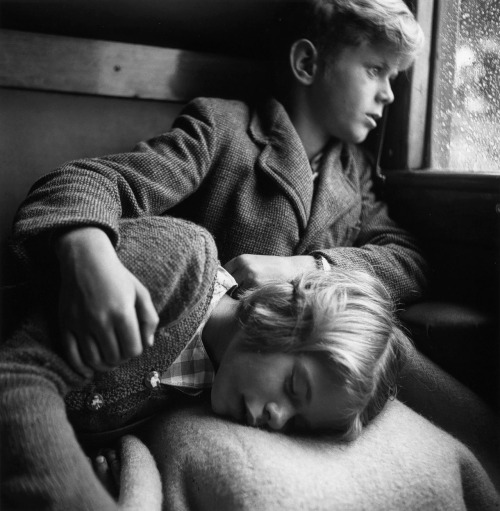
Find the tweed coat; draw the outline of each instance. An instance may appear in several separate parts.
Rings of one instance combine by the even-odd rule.
[[[14,225],[14,241],[19,255],[25,260],[40,260],[39,245],[32,241],[57,228],[74,225],[97,225],[107,231],[114,244],[119,242],[118,220],[123,217],[170,215],[187,219],[205,227],[214,235],[221,263],[244,253],[286,256],[320,253],[333,265],[370,270],[382,280],[396,301],[409,302],[418,298],[425,287],[425,262],[413,237],[390,218],[385,204],[377,199],[373,190],[372,167],[359,147],[334,141],[326,148],[320,164],[318,182],[314,186],[310,164],[300,139],[282,105],[274,99],[266,99],[253,106],[240,101],[200,98],[188,104],[174,123],[171,130],[137,146],[133,152],[70,162],[38,181],[19,211]]]

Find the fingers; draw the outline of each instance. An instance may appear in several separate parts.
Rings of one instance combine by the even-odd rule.
[[[141,354],[143,350],[138,323],[135,310],[132,306],[128,309],[124,309],[113,312],[100,322],[95,322],[92,326],[94,334],[86,334],[85,338],[81,339],[82,350],[84,353],[84,361],[95,369],[102,370],[108,370],[121,364],[132,358]]]
[[[234,278],[237,282],[240,289],[248,289],[254,287],[258,287],[270,281],[289,281],[304,272],[315,268],[315,262],[313,256],[287,256],[289,257],[252,254],[244,254],[229,261],[224,267]]]
[[[159,319],[148,293],[145,289],[137,301],[137,311],[133,301],[128,309],[124,308],[110,312],[104,317],[100,316],[84,321],[77,321],[73,320],[72,327],[67,326],[64,315],[61,319],[60,324],[61,337],[67,360],[78,373],[87,378],[95,371],[107,371],[142,353],[143,348],[153,344],[153,336]]]
[[[156,311],[149,292],[142,284],[138,283],[137,290],[137,296],[136,305],[137,317],[139,324],[140,333],[142,340],[143,347],[146,348],[152,346],[154,342],[154,334],[158,325],[159,319],[158,315]]]
[[[67,360],[74,369],[80,374],[86,378],[90,377],[94,371],[107,371],[118,365],[124,361],[119,350],[116,337],[113,332],[108,329],[102,329],[94,328],[95,333],[91,333],[87,331],[74,331],[61,325],[61,336],[63,349]]]
[[[231,274],[238,284],[239,289],[244,288],[252,287],[255,283],[257,276],[253,267],[256,256],[245,254],[234,258],[225,264],[224,268]]]
[[[95,459],[92,464],[96,475],[103,485],[113,497],[117,498],[119,493],[120,475],[120,463],[116,451],[109,449],[103,449]]]
[[[92,369],[83,362],[80,352],[78,344],[74,335],[71,332],[67,331],[62,333],[63,348],[65,352],[67,361],[68,361],[75,371],[82,375],[86,379],[91,377],[92,373]]]
[[[121,316],[108,324],[107,328],[101,328],[94,324],[94,334],[83,332],[76,334],[70,331],[62,331],[62,342],[67,360],[76,371],[86,378],[90,377],[93,371],[108,371],[132,358],[142,354],[143,348],[138,320],[133,310],[133,313]]]
[[[108,476],[111,476],[113,480],[119,484],[121,467],[119,459],[117,453],[114,449],[102,449],[99,455],[96,459],[100,466],[101,474],[106,470]]]
[[[109,469],[108,464],[106,458],[102,455],[98,455],[95,459],[93,463],[94,469],[96,473],[96,474],[101,481],[103,481],[108,477]]]
[[[123,314],[116,318],[114,324],[122,361],[135,357],[140,355],[144,349],[153,345],[154,339],[154,335],[159,319],[148,290],[137,280],[136,283],[136,290],[135,308],[129,312]]]
[[[115,330],[119,343],[121,356],[121,360],[124,361],[134,357],[138,356],[142,353],[143,349],[140,332],[138,319],[134,309],[130,314],[125,317],[121,317],[120,320],[115,322]]]
[[[63,347],[65,354],[67,360],[76,371],[86,379],[91,377],[94,371],[106,371],[114,367],[105,361],[96,341],[92,338],[88,337],[83,340],[70,331],[62,332]]]
[[[69,363],[81,374],[87,376],[90,370],[106,371],[123,363],[132,358],[140,355],[144,349],[153,344],[154,335],[159,319],[148,291],[142,283],[123,267],[118,265],[112,271],[104,272],[95,279],[89,279],[87,275],[81,278],[78,286],[72,284],[73,280],[62,286],[60,298],[60,328]]]
[[[96,370],[108,370],[121,362],[120,352],[116,337],[112,329],[101,329],[95,324],[93,333],[82,334],[78,340],[81,353],[84,361],[92,368]]]

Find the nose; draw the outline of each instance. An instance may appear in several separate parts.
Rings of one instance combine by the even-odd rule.
[[[292,407],[284,403],[280,404],[274,402],[270,402],[265,405],[264,410],[264,415],[267,419],[267,425],[272,429],[277,430],[281,430],[293,416],[293,412]]]
[[[378,93],[378,97],[379,101],[383,103],[385,105],[391,104],[394,100],[394,96],[390,80],[386,79],[382,83]]]

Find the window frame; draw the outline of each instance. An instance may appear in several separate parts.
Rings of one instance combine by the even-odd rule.
[[[447,103],[451,107],[452,99],[450,77],[455,75],[454,52],[456,45],[460,8],[458,0],[410,0],[411,7],[425,34],[425,44],[420,55],[410,70],[400,75],[394,85],[396,100],[387,111],[387,126],[380,163],[385,174],[389,175],[395,171],[402,171],[450,176],[474,175],[478,179],[486,179],[488,183],[500,182],[500,167],[498,173],[447,169],[449,158],[449,145],[442,141],[438,142],[433,135],[436,123],[440,122],[440,129],[444,129],[451,140],[451,115],[441,115],[439,119],[433,115],[433,107],[437,104],[446,105],[441,110],[445,112]]]

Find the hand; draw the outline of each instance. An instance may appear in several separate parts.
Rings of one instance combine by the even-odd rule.
[[[153,338],[158,322],[158,317],[148,291],[145,287],[120,261],[111,242],[105,232],[98,228],[86,227],[69,231],[57,239],[55,247],[60,261],[61,275],[61,285],[59,311],[60,326],[63,348],[70,364],[79,372],[89,377],[89,370],[107,370],[141,354],[144,348],[153,344]]]
[[[235,279],[238,284],[238,291],[246,290],[252,287],[257,287],[272,280],[289,281],[305,271],[312,270],[317,266],[313,256],[294,256],[286,257],[259,255],[244,254],[230,260],[224,267]]]

